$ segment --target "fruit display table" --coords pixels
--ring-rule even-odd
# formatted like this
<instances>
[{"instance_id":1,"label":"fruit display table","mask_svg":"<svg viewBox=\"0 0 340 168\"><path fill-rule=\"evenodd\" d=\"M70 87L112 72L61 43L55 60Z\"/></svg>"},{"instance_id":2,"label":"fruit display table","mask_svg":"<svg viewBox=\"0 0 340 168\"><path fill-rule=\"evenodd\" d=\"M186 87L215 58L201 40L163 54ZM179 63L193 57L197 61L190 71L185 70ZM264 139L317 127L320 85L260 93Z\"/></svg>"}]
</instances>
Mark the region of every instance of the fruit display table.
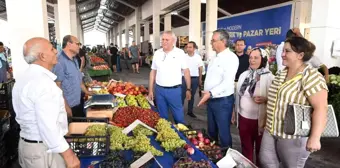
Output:
<instances>
[{"instance_id":1,"label":"fruit display table","mask_svg":"<svg viewBox=\"0 0 340 168\"><path fill-rule=\"evenodd\" d=\"M88 69L88 72L91 77L104 76L108 76L112 75L112 71L110 69L104 70L94 70L90 69L89 71Z\"/></svg>"}]
</instances>

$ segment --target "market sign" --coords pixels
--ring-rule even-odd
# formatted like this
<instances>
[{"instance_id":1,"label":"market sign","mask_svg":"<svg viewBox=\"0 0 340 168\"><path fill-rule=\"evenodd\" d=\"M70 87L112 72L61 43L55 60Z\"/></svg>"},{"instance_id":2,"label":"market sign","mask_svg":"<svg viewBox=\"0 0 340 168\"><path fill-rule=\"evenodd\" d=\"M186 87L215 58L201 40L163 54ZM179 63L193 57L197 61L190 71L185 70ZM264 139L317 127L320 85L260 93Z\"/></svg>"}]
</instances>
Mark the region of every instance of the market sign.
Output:
<instances>
[{"instance_id":1,"label":"market sign","mask_svg":"<svg viewBox=\"0 0 340 168\"><path fill-rule=\"evenodd\" d=\"M285 38L286 33L290 28L292 10L292 6L293 5L289 4L284 6L261 11L245 14L233 16L226 18L218 20L217 24L218 29L226 29L229 33L231 41L234 42L238 39L245 39L247 46L253 46L251 47L259 46L263 46L269 44L279 44L286 39ZM206 26L204 22L202 26L203 32L203 36L205 39L205 34Z\"/></svg>"}]
</instances>

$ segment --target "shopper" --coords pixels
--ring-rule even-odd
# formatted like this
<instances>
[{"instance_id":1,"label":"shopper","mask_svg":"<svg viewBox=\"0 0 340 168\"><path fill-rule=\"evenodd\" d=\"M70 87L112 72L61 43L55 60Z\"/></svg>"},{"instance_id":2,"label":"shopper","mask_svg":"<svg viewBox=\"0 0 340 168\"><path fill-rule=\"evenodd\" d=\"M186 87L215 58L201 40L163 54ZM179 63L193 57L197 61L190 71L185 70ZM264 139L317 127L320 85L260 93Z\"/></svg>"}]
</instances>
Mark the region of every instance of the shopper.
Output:
<instances>
[{"instance_id":1,"label":"shopper","mask_svg":"<svg viewBox=\"0 0 340 168\"><path fill-rule=\"evenodd\" d=\"M233 117L233 122L235 122L235 118L238 118L237 122L238 122L239 133L240 137L242 150L242 154L257 165L259 166L259 154L262 136L265 125L267 93L272 81L274 77L268 67L267 59L269 54L264 50L259 48L255 48L250 52L249 61L248 59L250 65L249 69L241 74L238 81L236 89L235 98L235 105ZM253 157L255 147L256 163Z\"/></svg>"},{"instance_id":2,"label":"shopper","mask_svg":"<svg viewBox=\"0 0 340 168\"><path fill-rule=\"evenodd\" d=\"M157 108L159 113L162 118L168 119L169 108L172 113L175 123L185 123L184 118L183 109L183 105L181 99L182 71L183 71L187 88L186 91L186 97L189 101L191 97L191 83L190 74L185 58L185 53L180 49L175 46L177 38L173 32L169 31L165 31L162 36L162 48L156 51L153 57L149 81L149 97L152 101L155 95Z\"/></svg>"},{"instance_id":3,"label":"shopper","mask_svg":"<svg viewBox=\"0 0 340 168\"><path fill-rule=\"evenodd\" d=\"M237 39L239 40L236 40L235 53L238 57L239 61L239 66L236 74L235 81L236 82L238 81L239 77L244 71L248 70L249 66L249 55L245 53L245 49L246 45L245 40L241 39Z\"/></svg>"},{"instance_id":4,"label":"shopper","mask_svg":"<svg viewBox=\"0 0 340 168\"><path fill-rule=\"evenodd\" d=\"M53 70L54 73L57 77L56 82L58 86L62 89L65 100L65 106L69 116L80 117L85 117L84 111L84 107L80 104L81 95L81 91L88 95L92 95L92 92L89 92L85 86L82 80L82 75L78 67L78 61L74 58L79 52L79 41L75 36L68 35L63 38L62 48L63 46L63 51L59 53L58 58L58 62L55 66Z\"/></svg>"},{"instance_id":5,"label":"shopper","mask_svg":"<svg viewBox=\"0 0 340 168\"><path fill-rule=\"evenodd\" d=\"M117 63L118 57L117 59L118 55L118 48L117 50L116 46L112 45L114 44L112 42L109 49L111 56L111 61L112 67L114 72L117 72Z\"/></svg>"},{"instance_id":6,"label":"shopper","mask_svg":"<svg viewBox=\"0 0 340 168\"><path fill-rule=\"evenodd\" d=\"M4 45L1 41L0 43L0 83L7 82L7 75L9 67L8 64L7 57L5 51Z\"/></svg>"},{"instance_id":7,"label":"shopper","mask_svg":"<svg viewBox=\"0 0 340 168\"><path fill-rule=\"evenodd\" d=\"M57 77L50 71L57 62L57 52L47 39L41 38L32 38L25 43L24 48L24 59L29 64L29 68L20 76L16 78L16 82L13 89L13 105L16 116L16 121L21 125L20 138L18 150L20 166L24 168L41 168L45 167L54 168L80 168L80 161L70 148L68 143L64 137L68 131L68 127L67 114L65 110L65 105L63 99L62 92L54 81Z\"/></svg>"},{"instance_id":8,"label":"shopper","mask_svg":"<svg viewBox=\"0 0 340 168\"><path fill-rule=\"evenodd\" d=\"M135 41L132 41L132 46L130 46L128 50L129 50L129 58L132 60L130 60L132 65L133 73L139 73L137 74L141 73L139 71L139 61L140 55L139 51L138 46L137 46Z\"/></svg>"},{"instance_id":9,"label":"shopper","mask_svg":"<svg viewBox=\"0 0 340 168\"><path fill-rule=\"evenodd\" d=\"M315 50L315 45L301 37L292 37L285 41L282 55L283 65L286 66L275 78L270 86L268 94L266 127L263 136L260 152L260 162L263 168L279 167L280 166L290 168L303 168L311 152L315 152L321 149L320 138L327 121L327 93L328 89L325 81L321 74L314 68L304 63L310 60ZM285 134L283 130L285 115L289 104L309 105L313 107L311 129L309 137L302 137Z\"/></svg>"},{"instance_id":10,"label":"shopper","mask_svg":"<svg viewBox=\"0 0 340 168\"><path fill-rule=\"evenodd\" d=\"M229 35L227 31L222 29L220 29L213 32L211 43L213 49L217 54L216 58L209 61L204 87L203 96L201 100L198 105L199 106L206 102L207 102L208 120L208 132L211 137L217 142L220 138L220 143L222 147L232 147L232 140L230 131L230 127L231 121L234 102L234 92L235 86L234 81L237 70L239 65L239 61L235 53L232 52L228 47Z\"/></svg>"},{"instance_id":11,"label":"shopper","mask_svg":"<svg viewBox=\"0 0 340 168\"><path fill-rule=\"evenodd\" d=\"M196 118L196 116L193 112L194 97L196 93L199 86L201 85L202 81L202 76L203 62L201 59L200 55L196 54L194 50L197 50L197 46L195 42L191 41L187 44L187 49L186 60L188 67L190 71L191 81L191 91L191 98L188 102L188 110L187 114L191 117ZM182 103L184 104L186 96L187 86L185 82L185 78L183 73L182 82Z\"/></svg>"}]
</instances>

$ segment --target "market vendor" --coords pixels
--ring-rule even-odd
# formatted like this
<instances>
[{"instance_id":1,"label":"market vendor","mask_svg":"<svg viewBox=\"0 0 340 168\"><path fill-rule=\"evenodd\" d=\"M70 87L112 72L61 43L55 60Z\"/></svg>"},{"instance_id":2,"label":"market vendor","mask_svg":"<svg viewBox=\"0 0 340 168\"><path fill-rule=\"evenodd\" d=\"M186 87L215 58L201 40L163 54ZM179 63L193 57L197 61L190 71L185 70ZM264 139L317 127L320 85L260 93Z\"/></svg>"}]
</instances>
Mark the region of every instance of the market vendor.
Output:
<instances>
[{"instance_id":1,"label":"market vendor","mask_svg":"<svg viewBox=\"0 0 340 168\"><path fill-rule=\"evenodd\" d=\"M182 83L182 70L183 70L185 81L187 87L186 92L186 96L187 100L191 100L191 81L190 74L185 57L185 53L180 49L175 46L177 37L175 35L172 31L165 31L162 36L162 48L156 51L153 58L150 75L149 84L149 97L152 101L155 95L157 108L159 113L162 118L168 119L169 108L172 113L175 123L185 123L184 119L183 106L181 99L182 91L181 87Z\"/></svg>"},{"instance_id":2,"label":"market vendor","mask_svg":"<svg viewBox=\"0 0 340 168\"><path fill-rule=\"evenodd\" d=\"M81 91L88 95L92 95L92 92L89 92L85 86L82 80L82 75L79 69L78 63L75 57L79 52L79 41L75 36L68 35L63 38L63 42L62 44L63 50L59 53L58 58L58 62L55 66L53 70L54 73L57 77L56 82L58 86L62 89L65 100L65 107L67 112L69 116L80 117L85 117L84 108L80 103L81 95Z\"/></svg>"},{"instance_id":3,"label":"market vendor","mask_svg":"<svg viewBox=\"0 0 340 168\"><path fill-rule=\"evenodd\" d=\"M68 142L64 138L68 131L68 126L67 115L63 99L62 92L59 87L53 82L57 78L51 71L53 67L57 62L57 52L47 39L41 38L32 38L25 43L24 48L24 59L29 64L29 68L20 76L16 79L12 93L13 97L13 107L16 114L16 120L20 126L20 138L18 150L20 166L24 168L80 168L80 161L69 146Z\"/></svg>"},{"instance_id":4,"label":"market vendor","mask_svg":"<svg viewBox=\"0 0 340 168\"><path fill-rule=\"evenodd\" d=\"M222 147L232 147L232 139L230 131L230 126L232 115L234 100L234 88L235 86L234 81L239 64L239 60L235 53L231 52L228 46L229 36L228 31L220 29L213 32L211 43L213 49L217 54L216 58L212 59L209 63L206 78L204 85L203 97L202 98L198 105L199 106L207 102L208 133L216 141L220 139L220 143Z\"/></svg>"}]
</instances>

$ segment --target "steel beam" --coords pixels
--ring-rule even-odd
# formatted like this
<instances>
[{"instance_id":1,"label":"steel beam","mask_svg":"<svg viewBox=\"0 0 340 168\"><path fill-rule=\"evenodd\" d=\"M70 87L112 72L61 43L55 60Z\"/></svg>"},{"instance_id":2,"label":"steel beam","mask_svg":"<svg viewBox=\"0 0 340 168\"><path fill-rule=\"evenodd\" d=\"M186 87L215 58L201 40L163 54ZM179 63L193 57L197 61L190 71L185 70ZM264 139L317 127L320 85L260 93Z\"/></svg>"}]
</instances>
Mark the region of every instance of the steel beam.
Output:
<instances>
[{"instance_id":1,"label":"steel beam","mask_svg":"<svg viewBox=\"0 0 340 168\"><path fill-rule=\"evenodd\" d=\"M185 21L189 22L189 19L179 14L177 15L175 15L183 19L183 20L187 20Z\"/></svg>"},{"instance_id":2,"label":"steel beam","mask_svg":"<svg viewBox=\"0 0 340 168\"><path fill-rule=\"evenodd\" d=\"M92 2L97 2L93 0L87 0L79 3L76 4L79 6L87 5L88 4Z\"/></svg>"},{"instance_id":3,"label":"steel beam","mask_svg":"<svg viewBox=\"0 0 340 168\"><path fill-rule=\"evenodd\" d=\"M220 12L227 16L231 16L232 14L219 7L218 8L218 12Z\"/></svg>"},{"instance_id":4,"label":"steel beam","mask_svg":"<svg viewBox=\"0 0 340 168\"><path fill-rule=\"evenodd\" d=\"M108 25L113 26L113 23L111 24L107 22L103 21L105 20L99 20L102 22Z\"/></svg>"},{"instance_id":5,"label":"steel beam","mask_svg":"<svg viewBox=\"0 0 340 168\"><path fill-rule=\"evenodd\" d=\"M105 26L106 25L99 24L99 26L101 26L107 29L111 29L110 28Z\"/></svg>"},{"instance_id":6,"label":"steel beam","mask_svg":"<svg viewBox=\"0 0 340 168\"><path fill-rule=\"evenodd\" d=\"M95 24L89 24L91 25L87 25L81 28L85 29L89 27L95 26Z\"/></svg>"},{"instance_id":7,"label":"steel beam","mask_svg":"<svg viewBox=\"0 0 340 168\"><path fill-rule=\"evenodd\" d=\"M119 21L108 16L103 13L103 16L116 22L117 22Z\"/></svg>"},{"instance_id":8,"label":"steel beam","mask_svg":"<svg viewBox=\"0 0 340 168\"><path fill-rule=\"evenodd\" d=\"M86 18L87 19L80 20L81 22L89 20L97 17L97 15L94 15L94 16Z\"/></svg>"},{"instance_id":9,"label":"steel beam","mask_svg":"<svg viewBox=\"0 0 340 168\"><path fill-rule=\"evenodd\" d=\"M79 13L79 15L81 15L92 12L97 11L98 14L99 7L96 7L92 9L84 12Z\"/></svg>"},{"instance_id":10,"label":"steel beam","mask_svg":"<svg viewBox=\"0 0 340 168\"><path fill-rule=\"evenodd\" d=\"M108 8L105 10L107 10L115 14L124 18L127 16L124 16L124 15L112 10Z\"/></svg>"},{"instance_id":11,"label":"steel beam","mask_svg":"<svg viewBox=\"0 0 340 168\"><path fill-rule=\"evenodd\" d=\"M132 5L128 3L123 1L124 0L115 0L115 1L120 3L133 9L136 9L137 7Z\"/></svg>"}]
</instances>

